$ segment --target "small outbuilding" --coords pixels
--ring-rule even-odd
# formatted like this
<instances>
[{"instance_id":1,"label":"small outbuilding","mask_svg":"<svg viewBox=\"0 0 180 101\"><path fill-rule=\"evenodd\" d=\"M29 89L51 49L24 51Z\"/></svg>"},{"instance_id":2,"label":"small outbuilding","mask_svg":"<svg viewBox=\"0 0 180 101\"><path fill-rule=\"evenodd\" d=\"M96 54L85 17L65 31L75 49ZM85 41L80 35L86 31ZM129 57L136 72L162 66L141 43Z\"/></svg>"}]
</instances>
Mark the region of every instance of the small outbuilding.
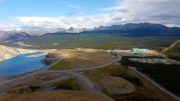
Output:
<instances>
[{"instance_id":1,"label":"small outbuilding","mask_svg":"<svg viewBox=\"0 0 180 101\"><path fill-rule=\"evenodd\" d=\"M144 49L134 48L132 49L133 53L138 54L148 53L149 50L148 49Z\"/></svg>"}]
</instances>

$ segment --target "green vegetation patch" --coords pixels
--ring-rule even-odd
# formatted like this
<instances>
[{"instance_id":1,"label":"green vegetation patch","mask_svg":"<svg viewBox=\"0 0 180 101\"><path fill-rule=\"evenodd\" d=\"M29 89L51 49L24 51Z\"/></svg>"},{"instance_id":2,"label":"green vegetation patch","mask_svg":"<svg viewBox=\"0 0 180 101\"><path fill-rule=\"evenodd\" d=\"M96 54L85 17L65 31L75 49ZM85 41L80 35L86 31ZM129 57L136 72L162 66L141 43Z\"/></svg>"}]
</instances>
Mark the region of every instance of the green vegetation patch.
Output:
<instances>
[{"instance_id":1,"label":"green vegetation patch","mask_svg":"<svg viewBox=\"0 0 180 101\"><path fill-rule=\"evenodd\" d=\"M31 86L21 86L13 88L8 91L9 94L23 94L35 92L41 89L43 87L38 86L34 86L30 85Z\"/></svg>"},{"instance_id":2,"label":"green vegetation patch","mask_svg":"<svg viewBox=\"0 0 180 101\"><path fill-rule=\"evenodd\" d=\"M86 76L87 75L92 78L95 79L99 79L109 76L121 77L125 79L138 86L142 86L143 85L143 81L140 81L142 80L131 73L130 72L129 68L122 66L113 65L106 68L102 69L91 70L86 72Z\"/></svg>"},{"instance_id":3,"label":"green vegetation patch","mask_svg":"<svg viewBox=\"0 0 180 101\"><path fill-rule=\"evenodd\" d=\"M179 37L152 36L142 37L127 37L119 35L122 33L115 34L115 33L110 34L102 33L103 34L97 33L89 33L75 34L57 33L55 34L47 34L44 36L32 38L25 43L30 45L34 45L35 49L39 47L35 47L35 46L39 46L42 48L65 48L79 48L77 47L85 48L89 48L108 49L116 49L118 48L129 49L137 47L141 48L145 48L161 50L162 49L169 46L172 42L179 39ZM60 43L57 45L52 45L55 43ZM33 48L32 46L31 48Z\"/></svg>"},{"instance_id":4,"label":"green vegetation patch","mask_svg":"<svg viewBox=\"0 0 180 101\"><path fill-rule=\"evenodd\" d=\"M123 57L121 61L122 65L131 66L135 67L140 71L147 74L152 78L154 79L163 86L169 90L173 92L179 96L180 96L180 85L179 87L180 83L180 65L170 64L172 65L160 64L153 64L143 63L132 61L131 62L128 58L130 57Z\"/></svg>"},{"instance_id":5,"label":"green vegetation patch","mask_svg":"<svg viewBox=\"0 0 180 101\"><path fill-rule=\"evenodd\" d=\"M176 45L177 46L172 49L167 53L168 57L172 59L179 60L180 62L180 43Z\"/></svg>"},{"instance_id":6,"label":"green vegetation patch","mask_svg":"<svg viewBox=\"0 0 180 101\"><path fill-rule=\"evenodd\" d=\"M51 67L50 68L50 69L57 70L70 69L71 68L71 64L66 60L64 59L60 61L60 62L56 64Z\"/></svg>"},{"instance_id":7,"label":"green vegetation patch","mask_svg":"<svg viewBox=\"0 0 180 101\"><path fill-rule=\"evenodd\" d=\"M56 82L50 85L51 86L55 87L55 90L62 89L72 90L76 90L76 91L80 90L80 87L76 79L75 78L71 78L69 79L68 79Z\"/></svg>"}]
</instances>

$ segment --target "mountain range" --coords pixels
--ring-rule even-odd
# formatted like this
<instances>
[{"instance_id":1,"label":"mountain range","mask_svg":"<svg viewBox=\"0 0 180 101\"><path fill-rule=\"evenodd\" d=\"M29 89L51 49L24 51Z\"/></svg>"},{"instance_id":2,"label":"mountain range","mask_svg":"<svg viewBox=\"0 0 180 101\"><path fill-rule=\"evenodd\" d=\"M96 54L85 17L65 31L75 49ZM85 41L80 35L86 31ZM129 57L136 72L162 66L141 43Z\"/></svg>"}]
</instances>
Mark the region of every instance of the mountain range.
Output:
<instances>
[{"instance_id":1,"label":"mountain range","mask_svg":"<svg viewBox=\"0 0 180 101\"><path fill-rule=\"evenodd\" d=\"M133 23L129 23L124 25L119 25L105 26L105 27L103 26L96 28L90 32L106 33L110 33L111 34L116 33L116 34L120 33L120 35L129 36L180 36L180 28L176 27L169 27L159 24L143 23L139 23L137 24Z\"/></svg>"},{"instance_id":2,"label":"mountain range","mask_svg":"<svg viewBox=\"0 0 180 101\"><path fill-rule=\"evenodd\" d=\"M130 23L122 25L102 26L89 30L90 29L76 29L72 28L66 29L62 29L44 30L22 30L16 31L18 30L6 31L0 31L0 40L7 41L18 41L25 40L29 39L33 37L38 37L46 34L57 33L59 34L64 33L84 33L99 33L99 34L103 33L114 34L118 34L124 36L180 36L180 28L176 27L168 27L160 24L142 23Z\"/></svg>"}]
</instances>

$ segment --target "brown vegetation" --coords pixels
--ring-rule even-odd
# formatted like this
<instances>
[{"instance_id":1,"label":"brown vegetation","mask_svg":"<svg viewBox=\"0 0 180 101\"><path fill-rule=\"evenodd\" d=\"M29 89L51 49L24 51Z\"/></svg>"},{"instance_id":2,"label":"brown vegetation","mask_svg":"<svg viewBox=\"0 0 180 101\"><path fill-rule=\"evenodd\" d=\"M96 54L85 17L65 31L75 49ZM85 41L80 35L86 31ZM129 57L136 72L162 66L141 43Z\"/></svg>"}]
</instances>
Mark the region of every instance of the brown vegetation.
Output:
<instances>
[{"instance_id":1,"label":"brown vegetation","mask_svg":"<svg viewBox=\"0 0 180 101\"><path fill-rule=\"evenodd\" d=\"M103 101L102 99L91 93L86 91L68 91L58 90L60 91L56 91L42 92L38 92L27 94L19 94L13 95L3 100L4 101Z\"/></svg>"},{"instance_id":2,"label":"brown vegetation","mask_svg":"<svg viewBox=\"0 0 180 101\"><path fill-rule=\"evenodd\" d=\"M37 77L38 80L48 81L49 80L55 79L62 76L62 74L58 73L44 73L46 74L42 74Z\"/></svg>"},{"instance_id":3,"label":"brown vegetation","mask_svg":"<svg viewBox=\"0 0 180 101\"><path fill-rule=\"evenodd\" d=\"M131 94L123 95L109 95L118 101L171 101L170 99L161 93L148 82L140 77L132 70L127 67L125 67L117 65L112 65L110 66L106 67L108 68L93 70L88 71L84 74L86 75L92 80L100 87L102 86L101 81L102 79L107 77L110 76L121 77L127 80L132 83L135 87L135 92ZM105 90L108 88L102 88L103 91L107 91ZM109 83L115 83L111 81L111 82L109 81ZM108 92L104 92L106 93Z\"/></svg>"},{"instance_id":4,"label":"brown vegetation","mask_svg":"<svg viewBox=\"0 0 180 101\"><path fill-rule=\"evenodd\" d=\"M59 62L58 64L52 67L52 69L59 69L57 68L62 69L67 69L71 68L72 69L79 68L83 68L88 67L101 65L106 63L110 61L115 58L115 56L109 53L104 52L96 50L91 49L87 50L89 49L84 49L83 51L83 49L79 51L74 49L62 49L64 50L59 50L54 53L55 54L59 56L60 57L64 57L63 61Z\"/></svg>"},{"instance_id":5,"label":"brown vegetation","mask_svg":"<svg viewBox=\"0 0 180 101\"><path fill-rule=\"evenodd\" d=\"M135 90L135 86L134 88L133 84L126 80L120 77L110 76L103 78L99 80L101 82L99 82L101 86L102 89L103 87L104 92L108 94L109 95L124 95L133 93Z\"/></svg>"}]
</instances>

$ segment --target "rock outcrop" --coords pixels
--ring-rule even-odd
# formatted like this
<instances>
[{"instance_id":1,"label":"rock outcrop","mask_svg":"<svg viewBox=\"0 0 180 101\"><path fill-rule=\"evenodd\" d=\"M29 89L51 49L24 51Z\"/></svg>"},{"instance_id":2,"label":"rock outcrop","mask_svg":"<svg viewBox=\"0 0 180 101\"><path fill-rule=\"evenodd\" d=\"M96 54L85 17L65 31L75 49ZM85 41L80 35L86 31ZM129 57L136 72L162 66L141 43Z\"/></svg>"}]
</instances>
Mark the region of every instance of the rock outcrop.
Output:
<instances>
[{"instance_id":1,"label":"rock outcrop","mask_svg":"<svg viewBox=\"0 0 180 101\"><path fill-rule=\"evenodd\" d=\"M59 56L58 58L55 54L49 53L48 53L44 59L42 61L47 64L49 65L59 60Z\"/></svg>"}]
</instances>

